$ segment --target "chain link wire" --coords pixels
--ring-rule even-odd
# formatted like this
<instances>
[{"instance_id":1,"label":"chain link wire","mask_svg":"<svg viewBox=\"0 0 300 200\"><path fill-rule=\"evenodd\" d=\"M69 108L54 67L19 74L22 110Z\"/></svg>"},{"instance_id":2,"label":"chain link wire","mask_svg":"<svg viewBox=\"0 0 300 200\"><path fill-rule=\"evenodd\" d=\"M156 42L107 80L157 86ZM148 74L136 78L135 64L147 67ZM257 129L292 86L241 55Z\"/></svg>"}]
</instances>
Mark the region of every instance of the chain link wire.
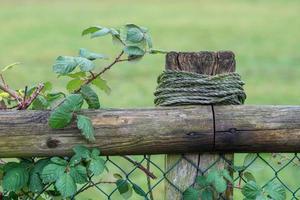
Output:
<instances>
[{"instance_id":1,"label":"chain link wire","mask_svg":"<svg viewBox=\"0 0 300 200\"><path fill-rule=\"evenodd\" d=\"M118 200L124 199L120 194L116 185L112 180L112 173L118 173L129 182L139 185L144 191L147 196L141 197L135 194L129 199L137 200L141 199L156 200L160 200L165 199L166 193L166 186L173 187L175 192L181 197L184 191L181 186L177 185L168 178L169 174L174 172L177 165L183 161L197 170L198 175L206 175L210 170L215 168L221 162L224 167L235 172L233 173L234 183L231 187L235 187L233 199L243 199L240 189L235 189L243 186L246 182L245 178L241 174L249 170L254 175L258 184L264 187L272 181L276 181L282 184L285 188L287 195L287 199L295 200L300 198L300 156L296 153L293 154L289 153L256 153L254 154L235 154L234 159L234 163L226 158L224 154L218 154L218 158L211 163L206 169L191 160L184 154L178 157L178 159L173 165L168 168L165 167L165 155L151 155L151 160L149 155L137 156L132 156L138 163L144 166L157 177L154 179L149 179L145 173L140 170L137 165L133 165L120 157L116 156L107 156L105 159L109 172L98 177L93 177L88 184L82 185L78 188L78 193L74 199L105 200ZM216 199L226 200L225 196L221 194ZM241 171L234 171L238 167L244 166ZM88 189L81 190L88 185ZM185 186L187 188L195 183ZM247 162L243 161L248 157ZM177 175L182 177L182 174Z\"/></svg>"}]
</instances>

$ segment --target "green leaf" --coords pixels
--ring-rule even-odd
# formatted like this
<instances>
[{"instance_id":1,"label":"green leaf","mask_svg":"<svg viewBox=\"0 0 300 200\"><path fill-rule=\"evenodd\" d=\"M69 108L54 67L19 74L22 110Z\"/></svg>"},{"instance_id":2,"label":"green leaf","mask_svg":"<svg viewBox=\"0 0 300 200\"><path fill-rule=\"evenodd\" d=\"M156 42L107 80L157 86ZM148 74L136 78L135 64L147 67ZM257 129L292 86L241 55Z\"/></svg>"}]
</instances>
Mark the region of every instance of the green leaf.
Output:
<instances>
[{"instance_id":1,"label":"green leaf","mask_svg":"<svg viewBox=\"0 0 300 200\"><path fill-rule=\"evenodd\" d=\"M264 188L265 190L272 199L273 200L285 200L286 198L286 193L285 189L283 185L275 182L270 182L270 184L269 182L265 188Z\"/></svg>"},{"instance_id":2,"label":"green leaf","mask_svg":"<svg viewBox=\"0 0 300 200\"><path fill-rule=\"evenodd\" d=\"M91 141L95 141L94 132L93 124L92 123L91 119L85 116L81 115L77 115L77 125L78 129L80 129L82 134L87 140Z\"/></svg>"},{"instance_id":3,"label":"green leaf","mask_svg":"<svg viewBox=\"0 0 300 200\"><path fill-rule=\"evenodd\" d=\"M68 162L65 160L59 157L53 157L49 160L51 160L52 163L53 161L53 163L58 165L67 166Z\"/></svg>"},{"instance_id":4,"label":"green leaf","mask_svg":"<svg viewBox=\"0 0 300 200\"><path fill-rule=\"evenodd\" d=\"M78 78L80 79L81 78L85 78L86 76L86 72L79 71L81 72L77 72L72 74L69 74L65 75L72 78L76 78L74 79Z\"/></svg>"},{"instance_id":5,"label":"green leaf","mask_svg":"<svg viewBox=\"0 0 300 200\"><path fill-rule=\"evenodd\" d=\"M200 192L199 194L199 191L191 187L190 187L186 189L183 194L183 200L198 200Z\"/></svg>"},{"instance_id":6,"label":"green leaf","mask_svg":"<svg viewBox=\"0 0 300 200\"><path fill-rule=\"evenodd\" d=\"M213 192L210 190L212 189L206 188L202 190L201 195L201 200L213 200Z\"/></svg>"},{"instance_id":7,"label":"green leaf","mask_svg":"<svg viewBox=\"0 0 300 200\"><path fill-rule=\"evenodd\" d=\"M36 162L34 166L35 167L31 170L30 174L29 183L29 188L31 192L37 193L42 191L44 187L44 185L40 177L40 173L41 174L44 167L50 163L50 160L48 159L42 159Z\"/></svg>"},{"instance_id":8,"label":"green leaf","mask_svg":"<svg viewBox=\"0 0 300 200\"><path fill-rule=\"evenodd\" d=\"M91 34L97 31L102 29L102 27L98 26L93 26L91 27L90 27L86 29L82 32L82 36L89 34Z\"/></svg>"},{"instance_id":9,"label":"green leaf","mask_svg":"<svg viewBox=\"0 0 300 200\"><path fill-rule=\"evenodd\" d=\"M42 83L44 84L44 88L43 88L42 92L49 91L51 91L53 87L51 82L47 81L48 82Z\"/></svg>"},{"instance_id":10,"label":"green leaf","mask_svg":"<svg viewBox=\"0 0 300 200\"><path fill-rule=\"evenodd\" d=\"M33 102L32 105L32 109L35 110L44 110L48 108L49 104L49 103L45 97L40 95L39 94Z\"/></svg>"},{"instance_id":11,"label":"green leaf","mask_svg":"<svg viewBox=\"0 0 300 200\"><path fill-rule=\"evenodd\" d=\"M225 179L231 183L233 183L234 182L231 176L228 171L229 170L223 169L225 170L221 170L221 174Z\"/></svg>"},{"instance_id":12,"label":"green leaf","mask_svg":"<svg viewBox=\"0 0 300 200\"><path fill-rule=\"evenodd\" d=\"M87 173L86 168L82 165L78 165L74 167L71 167L70 170L70 174L74 180L76 182L74 183L82 184L87 182Z\"/></svg>"},{"instance_id":13,"label":"green leaf","mask_svg":"<svg viewBox=\"0 0 300 200\"><path fill-rule=\"evenodd\" d=\"M101 59L106 59L107 57L105 55L92 52L91 52L86 49L82 48L79 50L79 54L80 56L90 60Z\"/></svg>"},{"instance_id":14,"label":"green leaf","mask_svg":"<svg viewBox=\"0 0 300 200\"><path fill-rule=\"evenodd\" d=\"M43 183L50 183L55 181L63 174L66 168L65 166L54 164L53 163L46 165L43 169L41 175L41 177L43 181Z\"/></svg>"},{"instance_id":15,"label":"green leaf","mask_svg":"<svg viewBox=\"0 0 300 200\"><path fill-rule=\"evenodd\" d=\"M127 33L127 39L125 39L131 42L136 43L137 43L141 42L144 38L144 34L139 28L135 27L130 27L132 28L128 28Z\"/></svg>"},{"instance_id":16,"label":"green leaf","mask_svg":"<svg viewBox=\"0 0 300 200\"><path fill-rule=\"evenodd\" d=\"M57 108L57 109L52 112L50 116L49 122L49 126L56 129L63 128L70 124L71 121L73 116L71 112L67 112L62 109Z\"/></svg>"},{"instance_id":17,"label":"green leaf","mask_svg":"<svg viewBox=\"0 0 300 200\"><path fill-rule=\"evenodd\" d=\"M196 176L196 180L197 184L201 187L204 187L208 185L208 183L205 176L198 176L197 178Z\"/></svg>"},{"instance_id":18,"label":"green leaf","mask_svg":"<svg viewBox=\"0 0 300 200\"><path fill-rule=\"evenodd\" d=\"M21 165L18 166L13 168L12 168L6 171L4 176L3 179L2 186L4 191L13 191L15 192L26 186L28 182L29 178L29 173L25 167Z\"/></svg>"},{"instance_id":19,"label":"green leaf","mask_svg":"<svg viewBox=\"0 0 300 200\"><path fill-rule=\"evenodd\" d=\"M151 50L153 48L152 39L150 35L149 34L145 34L145 38L148 46Z\"/></svg>"},{"instance_id":20,"label":"green leaf","mask_svg":"<svg viewBox=\"0 0 300 200\"><path fill-rule=\"evenodd\" d=\"M244 185L242 189L242 193L246 198L255 200L257 196L259 196L261 194L262 190L254 181L250 181L248 182Z\"/></svg>"},{"instance_id":21,"label":"green leaf","mask_svg":"<svg viewBox=\"0 0 300 200\"><path fill-rule=\"evenodd\" d=\"M248 172L244 172L243 175L246 179L248 181L246 182L252 181L256 182L255 178L252 173L247 171Z\"/></svg>"},{"instance_id":22,"label":"green leaf","mask_svg":"<svg viewBox=\"0 0 300 200\"><path fill-rule=\"evenodd\" d=\"M119 192L123 197L123 198L128 199L132 196L132 187L131 189L129 182L128 184L127 180L124 180L120 179L116 181L117 188Z\"/></svg>"},{"instance_id":23,"label":"green leaf","mask_svg":"<svg viewBox=\"0 0 300 200\"><path fill-rule=\"evenodd\" d=\"M92 61L82 57L76 57L75 59L81 70L81 71L86 72L91 71L93 70L95 66L93 62Z\"/></svg>"},{"instance_id":24,"label":"green leaf","mask_svg":"<svg viewBox=\"0 0 300 200\"><path fill-rule=\"evenodd\" d=\"M94 91L92 88L87 85L83 85L85 86L82 86L80 91L83 97L86 101L89 107L89 109L98 109L100 108L100 104L98 96Z\"/></svg>"},{"instance_id":25,"label":"green leaf","mask_svg":"<svg viewBox=\"0 0 300 200\"><path fill-rule=\"evenodd\" d=\"M37 173L32 173L31 175L30 173L29 184L29 190L35 193L38 193L42 191L44 187L44 185L42 181Z\"/></svg>"},{"instance_id":26,"label":"green leaf","mask_svg":"<svg viewBox=\"0 0 300 200\"><path fill-rule=\"evenodd\" d=\"M222 193L226 190L227 186L227 184L223 177L219 177L215 179L214 183L213 183L215 188L218 193Z\"/></svg>"},{"instance_id":27,"label":"green leaf","mask_svg":"<svg viewBox=\"0 0 300 200\"><path fill-rule=\"evenodd\" d=\"M254 163L255 158L256 160L257 155L253 153L249 153L245 156L244 160L244 164L242 165L246 166L250 165L253 161Z\"/></svg>"},{"instance_id":28,"label":"green leaf","mask_svg":"<svg viewBox=\"0 0 300 200\"><path fill-rule=\"evenodd\" d=\"M16 66L22 64L19 62L15 62L17 63L13 63L4 67L2 70L2 72L4 72L10 69L11 69Z\"/></svg>"},{"instance_id":29,"label":"green leaf","mask_svg":"<svg viewBox=\"0 0 300 200\"><path fill-rule=\"evenodd\" d=\"M105 27L102 27L101 29L95 32L94 32L91 34L91 38L99 37L104 36L110 33L110 29Z\"/></svg>"},{"instance_id":30,"label":"green leaf","mask_svg":"<svg viewBox=\"0 0 300 200\"><path fill-rule=\"evenodd\" d=\"M83 99L82 95L78 94L73 94L68 96L67 96L63 103L59 106L51 113L49 121L49 124L51 128L63 128L67 126L71 121L73 116L73 112L78 111L80 110L83 103Z\"/></svg>"},{"instance_id":31,"label":"green leaf","mask_svg":"<svg viewBox=\"0 0 300 200\"><path fill-rule=\"evenodd\" d=\"M109 95L111 92L111 88L108 86L107 81L99 77L92 81L92 84L99 88L99 89L104 91L105 93Z\"/></svg>"},{"instance_id":32,"label":"green leaf","mask_svg":"<svg viewBox=\"0 0 300 200\"><path fill-rule=\"evenodd\" d=\"M98 175L102 174L105 168L105 161L99 156L94 156L93 154L93 156L88 167L88 168L94 175L98 176Z\"/></svg>"},{"instance_id":33,"label":"green leaf","mask_svg":"<svg viewBox=\"0 0 300 200\"><path fill-rule=\"evenodd\" d=\"M55 183L55 186L62 196L66 198L67 197L69 197L75 194L77 189L76 183L75 182L71 175L67 173L65 173L61 175Z\"/></svg>"},{"instance_id":34,"label":"green leaf","mask_svg":"<svg viewBox=\"0 0 300 200\"><path fill-rule=\"evenodd\" d=\"M145 53L145 51L139 47L135 46L127 46L123 49L126 54L130 56L143 56Z\"/></svg>"},{"instance_id":35,"label":"green leaf","mask_svg":"<svg viewBox=\"0 0 300 200\"><path fill-rule=\"evenodd\" d=\"M56 60L55 64L53 66L53 71L56 73L63 75L67 74L71 72L75 69L78 64L75 58L76 57L66 56L59 56Z\"/></svg>"},{"instance_id":36,"label":"green leaf","mask_svg":"<svg viewBox=\"0 0 300 200\"><path fill-rule=\"evenodd\" d=\"M147 195L141 187L133 183L132 182L132 187L136 194L140 195L138 196L146 197Z\"/></svg>"},{"instance_id":37,"label":"green leaf","mask_svg":"<svg viewBox=\"0 0 300 200\"><path fill-rule=\"evenodd\" d=\"M66 87L69 92L73 92L79 89L83 83L84 81L78 78L74 79L73 79L68 82Z\"/></svg>"},{"instance_id":38,"label":"green leaf","mask_svg":"<svg viewBox=\"0 0 300 200\"><path fill-rule=\"evenodd\" d=\"M77 146L73 147L73 152L74 150L75 154L80 156L81 158L86 159L90 158L90 154L91 154L88 148L84 146L80 145L75 145Z\"/></svg>"}]
</instances>

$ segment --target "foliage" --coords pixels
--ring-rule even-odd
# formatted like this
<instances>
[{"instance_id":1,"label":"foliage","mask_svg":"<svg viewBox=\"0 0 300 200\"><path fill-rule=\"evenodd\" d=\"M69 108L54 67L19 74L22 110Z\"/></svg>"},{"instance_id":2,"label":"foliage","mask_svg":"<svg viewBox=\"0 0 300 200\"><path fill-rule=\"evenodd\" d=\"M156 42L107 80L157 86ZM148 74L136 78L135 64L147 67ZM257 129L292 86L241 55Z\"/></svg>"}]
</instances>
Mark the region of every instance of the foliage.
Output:
<instances>
[{"instance_id":1,"label":"foliage","mask_svg":"<svg viewBox=\"0 0 300 200\"><path fill-rule=\"evenodd\" d=\"M246 170L248 167L254 163L256 158L256 154L250 154L250 153L245 156L244 161L242 166L234 166L234 171L239 174L239 178L238 185L234 186L234 182L228 171L224 169L213 169L209 171L206 175L198 176L195 182L196 186L192 186L188 188L184 191L183 196L184 200L197 200L200 198L203 200L212 200L217 198L218 194L225 192L228 187L234 187L237 189L240 189L244 197L244 200L286 200L286 194L285 187L281 183L274 181L270 181L264 186L260 186L257 182L254 176L251 172ZM242 187L241 182L242 180L246 181Z\"/></svg>"},{"instance_id":2,"label":"foliage","mask_svg":"<svg viewBox=\"0 0 300 200\"><path fill-rule=\"evenodd\" d=\"M30 88L26 86L24 89L12 90L4 80L3 73L20 63L15 63L4 67L0 75L1 77L0 89L3 91L0 95L0 105L2 109L12 109L23 110L28 109L39 110L52 109L48 122L50 127L54 129L61 129L67 127L74 121L84 138L90 142L95 142L94 128L92 120L81 112L82 109L86 102L88 109L100 109L100 101L97 93L94 89L94 87L99 89L109 94L111 90L106 81L101 76L113 66L118 63L122 62L138 60L147 54L163 53L164 52L152 49L152 40L147 28L138 26L134 24L127 24L119 28L110 28L99 26L89 27L82 32L83 36L88 34L93 38L110 35L114 44L118 44L121 49L117 57L108 65L98 72L95 61L100 60L109 59L106 55L88 50L80 47L78 56L58 56L53 66L53 71L60 77L66 77L71 78L65 86L69 93L59 92L52 92L53 87L51 82L46 82ZM99 177L106 169L105 162L100 156L100 151L97 149L90 150L83 146L75 146L73 150L76 153L70 158L55 157L38 159L39 158L22 159L18 162L10 162L0 165L0 173L2 181L3 192L3 199L13 199L28 198L32 199L73 198L81 192L91 187L94 183L92 177ZM118 191L126 200L132 196L133 191L138 195L147 198L145 193L141 187L131 182L119 175L115 175L115 181L111 182L116 184ZM137 166L136 162L131 159L125 158ZM79 184L84 186L78 190Z\"/></svg>"}]
</instances>

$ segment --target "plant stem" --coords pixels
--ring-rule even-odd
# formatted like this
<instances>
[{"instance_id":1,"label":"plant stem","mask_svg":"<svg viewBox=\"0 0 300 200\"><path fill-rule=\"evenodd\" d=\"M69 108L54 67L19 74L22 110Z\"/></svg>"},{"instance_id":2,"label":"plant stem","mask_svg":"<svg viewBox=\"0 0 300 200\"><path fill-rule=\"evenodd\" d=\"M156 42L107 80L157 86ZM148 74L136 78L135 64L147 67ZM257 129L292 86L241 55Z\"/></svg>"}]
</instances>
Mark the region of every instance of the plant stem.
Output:
<instances>
[{"instance_id":1,"label":"plant stem","mask_svg":"<svg viewBox=\"0 0 300 200\"><path fill-rule=\"evenodd\" d=\"M150 171L141 164L133 159L129 156L121 156L130 162L145 173L147 176L153 179L154 179L158 178Z\"/></svg>"},{"instance_id":2,"label":"plant stem","mask_svg":"<svg viewBox=\"0 0 300 200\"><path fill-rule=\"evenodd\" d=\"M89 79L88 79L81 85L84 86L82 85L87 85L100 76L108 70L117 63L122 61L120 59L124 53L124 51L120 51L122 52L115 58L115 60L111 63L98 73L96 74L92 74ZM74 92L77 93L81 90L79 89Z\"/></svg>"},{"instance_id":3,"label":"plant stem","mask_svg":"<svg viewBox=\"0 0 300 200\"><path fill-rule=\"evenodd\" d=\"M23 98L19 96L16 91L15 91L11 89L5 84L0 82L0 89L5 92L7 93L13 98L17 101L18 101L18 104L21 104L22 99Z\"/></svg>"},{"instance_id":4,"label":"plant stem","mask_svg":"<svg viewBox=\"0 0 300 200\"><path fill-rule=\"evenodd\" d=\"M44 84L40 83L37 87L33 94L29 97L29 99L24 98L24 99L21 103L21 104L18 108L18 110L26 110L32 103L37 97L40 94L44 87Z\"/></svg>"}]
</instances>

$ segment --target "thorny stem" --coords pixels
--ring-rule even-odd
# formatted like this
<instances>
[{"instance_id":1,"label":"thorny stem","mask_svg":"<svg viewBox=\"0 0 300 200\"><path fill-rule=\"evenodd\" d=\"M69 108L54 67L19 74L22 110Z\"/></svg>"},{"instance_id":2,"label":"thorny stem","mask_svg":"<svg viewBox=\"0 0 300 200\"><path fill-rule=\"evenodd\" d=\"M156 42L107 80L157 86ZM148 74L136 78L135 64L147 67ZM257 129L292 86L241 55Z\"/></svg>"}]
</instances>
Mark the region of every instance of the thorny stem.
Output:
<instances>
[{"instance_id":1,"label":"thorny stem","mask_svg":"<svg viewBox=\"0 0 300 200\"><path fill-rule=\"evenodd\" d=\"M151 184L151 180L149 176L147 176L147 183L148 189L150 192L150 200L154 200L152 188ZM147 170L150 171L150 167L151 155L147 155Z\"/></svg>"},{"instance_id":2,"label":"thorny stem","mask_svg":"<svg viewBox=\"0 0 300 200\"><path fill-rule=\"evenodd\" d=\"M0 89L5 92L7 93L19 103L17 104L21 104L22 100L22 97L19 96L16 91L15 91L11 89L5 84L0 82Z\"/></svg>"},{"instance_id":3,"label":"thorny stem","mask_svg":"<svg viewBox=\"0 0 300 200\"><path fill-rule=\"evenodd\" d=\"M154 179L158 178L150 171L141 164L133 159L129 156L127 155L123 156L122 157L130 162L145 173L147 176L153 179Z\"/></svg>"},{"instance_id":4,"label":"thorny stem","mask_svg":"<svg viewBox=\"0 0 300 200\"><path fill-rule=\"evenodd\" d=\"M35 91L33 93L28 99L24 98L24 99L21 103L21 105L16 109L20 110L24 110L28 108L41 92L43 90L44 86L45 85L40 83L37 87ZM24 97L26 95L25 93Z\"/></svg>"},{"instance_id":5,"label":"thorny stem","mask_svg":"<svg viewBox=\"0 0 300 200\"><path fill-rule=\"evenodd\" d=\"M96 74L92 74L92 76L83 83L83 85L87 85L100 76L108 70L117 63L123 61L121 60L120 59L124 53L124 51L120 51L122 52L115 58L115 60L111 63L98 73ZM80 88L79 90L75 91L75 93L79 92Z\"/></svg>"}]
</instances>

